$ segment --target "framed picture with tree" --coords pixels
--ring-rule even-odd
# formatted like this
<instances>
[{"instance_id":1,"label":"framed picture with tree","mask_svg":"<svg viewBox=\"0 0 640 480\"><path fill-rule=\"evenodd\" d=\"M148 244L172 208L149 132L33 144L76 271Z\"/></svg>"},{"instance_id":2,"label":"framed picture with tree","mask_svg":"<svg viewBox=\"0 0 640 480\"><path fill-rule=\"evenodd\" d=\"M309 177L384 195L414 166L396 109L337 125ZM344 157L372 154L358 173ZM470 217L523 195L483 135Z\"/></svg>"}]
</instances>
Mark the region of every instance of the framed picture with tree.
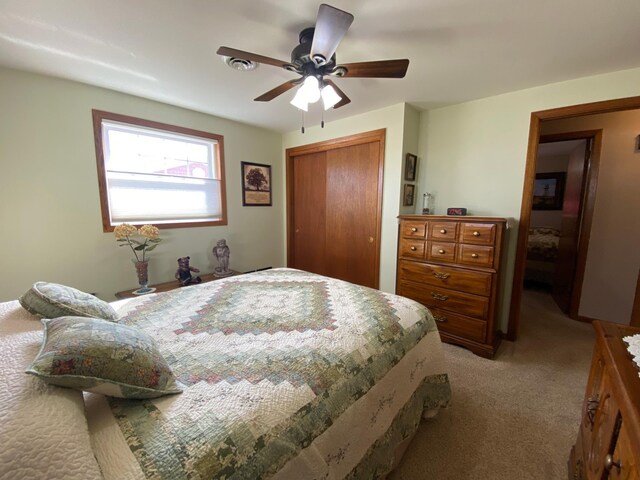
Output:
<instances>
[{"instance_id":1,"label":"framed picture with tree","mask_svg":"<svg viewBox=\"0 0 640 480\"><path fill-rule=\"evenodd\" d=\"M247 162L241 162L242 176L242 184L243 206L272 206L271 168L270 165L259 164Z\"/></svg>"}]
</instances>

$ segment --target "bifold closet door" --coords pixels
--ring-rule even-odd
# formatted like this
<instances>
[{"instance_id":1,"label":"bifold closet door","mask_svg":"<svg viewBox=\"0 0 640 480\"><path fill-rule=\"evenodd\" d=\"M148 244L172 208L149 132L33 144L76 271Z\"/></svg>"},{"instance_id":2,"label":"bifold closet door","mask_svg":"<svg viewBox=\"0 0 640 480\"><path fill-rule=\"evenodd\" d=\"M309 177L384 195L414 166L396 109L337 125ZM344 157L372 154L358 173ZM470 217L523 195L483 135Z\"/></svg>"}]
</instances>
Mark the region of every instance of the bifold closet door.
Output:
<instances>
[{"instance_id":1,"label":"bifold closet door","mask_svg":"<svg viewBox=\"0 0 640 480\"><path fill-rule=\"evenodd\" d=\"M327 275L361 285L376 288L377 259L376 250L378 195L379 165L379 142L373 142L326 151L326 267Z\"/></svg>"},{"instance_id":2,"label":"bifold closet door","mask_svg":"<svg viewBox=\"0 0 640 480\"><path fill-rule=\"evenodd\" d=\"M295 206L293 219L294 231L293 257L295 260L291 267L323 275L328 275L325 258L326 220L326 152L320 152L294 157L293 201Z\"/></svg>"},{"instance_id":3,"label":"bifold closet door","mask_svg":"<svg viewBox=\"0 0 640 480\"><path fill-rule=\"evenodd\" d=\"M373 141L294 156L292 174L292 235L289 247L292 251L289 266L374 288L378 288L380 214L382 179L381 141Z\"/></svg>"}]
</instances>

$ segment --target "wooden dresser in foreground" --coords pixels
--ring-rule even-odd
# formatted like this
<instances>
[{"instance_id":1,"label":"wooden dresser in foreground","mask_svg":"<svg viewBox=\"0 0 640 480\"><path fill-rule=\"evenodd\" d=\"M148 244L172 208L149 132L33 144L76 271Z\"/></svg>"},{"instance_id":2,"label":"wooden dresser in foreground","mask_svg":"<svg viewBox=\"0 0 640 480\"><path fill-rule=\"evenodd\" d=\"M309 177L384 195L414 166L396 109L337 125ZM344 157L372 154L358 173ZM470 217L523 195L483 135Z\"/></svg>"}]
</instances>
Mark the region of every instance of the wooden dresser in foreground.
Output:
<instances>
[{"instance_id":1,"label":"wooden dresser in foreground","mask_svg":"<svg viewBox=\"0 0 640 480\"><path fill-rule=\"evenodd\" d=\"M625 326L606 322L594 321L596 341L582 412L582 418L576 443L571 450L569 462L569 480L594 480L609 479L640 480L640 383L639 370L633 361L622 338L640 333L640 328Z\"/></svg>"},{"instance_id":2,"label":"wooden dresser in foreground","mask_svg":"<svg viewBox=\"0 0 640 480\"><path fill-rule=\"evenodd\" d=\"M400 216L397 276L396 292L400 295L416 300L429 308L434 315L443 341L464 346L479 355L489 358L493 357L500 343L497 326L497 294L500 281L502 248L506 220L502 218L482 217L416 216Z\"/></svg>"}]
</instances>

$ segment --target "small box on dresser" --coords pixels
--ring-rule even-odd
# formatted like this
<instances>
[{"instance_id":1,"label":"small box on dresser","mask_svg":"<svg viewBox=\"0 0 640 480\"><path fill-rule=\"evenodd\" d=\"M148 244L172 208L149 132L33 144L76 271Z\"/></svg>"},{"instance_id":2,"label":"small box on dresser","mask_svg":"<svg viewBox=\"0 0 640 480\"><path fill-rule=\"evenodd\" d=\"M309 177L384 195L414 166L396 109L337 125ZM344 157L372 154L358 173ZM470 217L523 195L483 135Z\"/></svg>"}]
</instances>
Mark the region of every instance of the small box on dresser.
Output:
<instances>
[{"instance_id":1,"label":"small box on dresser","mask_svg":"<svg viewBox=\"0 0 640 480\"><path fill-rule=\"evenodd\" d=\"M497 304L501 275L501 259L505 234L506 219L489 217L409 216L400 216L396 293L411 298L427 306L434 315L443 341L463 346L484 357L493 358L501 339L498 330L497 316L498 312Z\"/></svg>"}]
</instances>

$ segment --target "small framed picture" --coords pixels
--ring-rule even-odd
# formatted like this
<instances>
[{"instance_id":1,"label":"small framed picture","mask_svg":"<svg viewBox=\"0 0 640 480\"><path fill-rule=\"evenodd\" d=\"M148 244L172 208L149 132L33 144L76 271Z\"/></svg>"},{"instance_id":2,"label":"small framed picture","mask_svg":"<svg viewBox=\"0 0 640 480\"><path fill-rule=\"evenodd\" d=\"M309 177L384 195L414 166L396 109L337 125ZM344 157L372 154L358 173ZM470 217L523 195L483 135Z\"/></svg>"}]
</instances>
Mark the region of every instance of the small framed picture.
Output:
<instances>
[{"instance_id":1,"label":"small framed picture","mask_svg":"<svg viewBox=\"0 0 640 480\"><path fill-rule=\"evenodd\" d=\"M404 179L408 181L415 181L416 177L417 161L417 156L409 153L406 154Z\"/></svg>"},{"instance_id":2,"label":"small framed picture","mask_svg":"<svg viewBox=\"0 0 640 480\"><path fill-rule=\"evenodd\" d=\"M536 174L533 197L533 210L562 210L566 172L553 172L551 173L542 173Z\"/></svg>"},{"instance_id":3,"label":"small framed picture","mask_svg":"<svg viewBox=\"0 0 640 480\"><path fill-rule=\"evenodd\" d=\"M414 192L415 194L415 185L411 184L404 184L403 197L403 206L410 206L414 205L415 197Z\"/></svg>"},{"instance_id":4,"label":"small framed picture","mask_svg":"<svg viewBox=\"0 0 640 480\"><path fill-rule=\"evenodd\" d=\"M243 206L272 206L271 166L267 165L247 162L241 162L242 176L242 196Z\"/></svg>"}]
</instances>

